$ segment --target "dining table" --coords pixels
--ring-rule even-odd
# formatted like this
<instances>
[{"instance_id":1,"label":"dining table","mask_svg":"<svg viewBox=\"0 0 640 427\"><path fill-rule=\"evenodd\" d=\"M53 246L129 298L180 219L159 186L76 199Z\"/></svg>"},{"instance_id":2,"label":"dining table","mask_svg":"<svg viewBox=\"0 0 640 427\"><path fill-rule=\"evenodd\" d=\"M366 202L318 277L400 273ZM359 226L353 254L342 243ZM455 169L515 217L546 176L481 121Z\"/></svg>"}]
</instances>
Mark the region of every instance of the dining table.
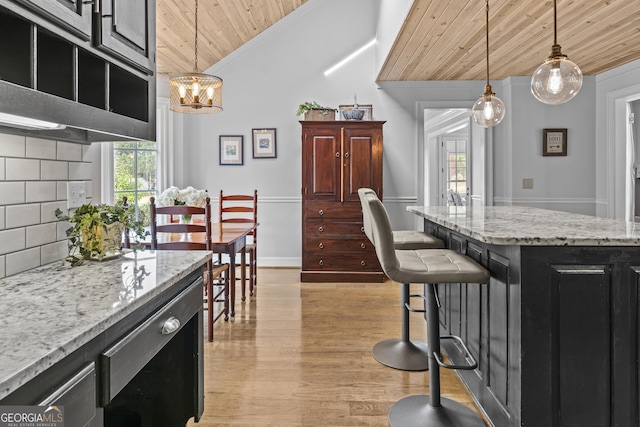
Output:
<instances>
[{"instance_id":1,"label":"dining table","mask_svg":"<svg viewBox=\"0 0 640 427\"><path fill-rule=\"evenodd\" d=\"M211 232L212 243L211 248L212 252L218 254L226 254L229 258L229 271L228 275L229 287L229 316L235 317L236 279L236 255L240 253L241 263L240 276L240 280L242 284L242 301L246 299L244 282L246 281L245 257L246 239L247 235L257 227L260 223L212 223ZM158 243L170 241L181 241L204 242L205 237L205 233L175 233L158 233ZM145 246L150 247L150 242L144 241Z\"/></svg>"}]
</instances>

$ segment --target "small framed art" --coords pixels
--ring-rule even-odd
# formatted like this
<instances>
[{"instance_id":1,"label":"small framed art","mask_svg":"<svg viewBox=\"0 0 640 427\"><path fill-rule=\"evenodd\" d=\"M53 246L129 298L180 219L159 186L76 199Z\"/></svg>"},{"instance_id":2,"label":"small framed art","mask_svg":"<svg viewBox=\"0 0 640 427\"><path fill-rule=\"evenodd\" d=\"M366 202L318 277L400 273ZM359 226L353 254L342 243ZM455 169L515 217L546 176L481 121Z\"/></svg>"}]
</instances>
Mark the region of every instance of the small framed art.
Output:
<instances>
[{"instance_id":1,"label":"small framed art","mask_svg":"<svg viewBox=\"0 0 640 427\"><path fill-rule=\"evenodd\" d=\"M567 128L563 129L543 129L543 156L567 156Z\"/></svg>"},{"instance_id":2,"label":"small framed art","mask_svg":"<svg viewBox=\"0 0 640 427\"><path fill-rule=\"evenodd\" d=\"M219 156L219 165L243 165L243 136L239 135L221 135L219 138L220 149Z\"/></svg>"},{"instance_id":3,"label":"small framed art","mask_svg":"<svg viewBox=\"0 0 640 427\"><path fill-rule=\"evenodd\" d=\"M252 129L253 147L253 158L277 158L276 149L276 128L267 128L265 129Z\"/></svg>"}]
</instances>

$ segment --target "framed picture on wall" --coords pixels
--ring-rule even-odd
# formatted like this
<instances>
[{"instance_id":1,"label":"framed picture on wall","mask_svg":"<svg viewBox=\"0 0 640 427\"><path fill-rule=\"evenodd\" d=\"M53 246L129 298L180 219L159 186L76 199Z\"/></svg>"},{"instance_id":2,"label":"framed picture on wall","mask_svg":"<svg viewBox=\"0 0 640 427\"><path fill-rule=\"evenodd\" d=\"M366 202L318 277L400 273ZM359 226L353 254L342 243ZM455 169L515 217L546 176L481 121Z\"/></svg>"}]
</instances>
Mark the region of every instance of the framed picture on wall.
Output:
<instances>
[{"instance_id":1,"label":"framed picture on wall","mask_svg":"<svg viewBox=\"0 0 640 427\"><path fill-rule=\"evenodd\" d=\"M567 128L563 129L543 129L543 156L567 156Z\"/></svg>"},{"instance_id":2,"label":"framed picture on wall","mask_svg":"<svg viewBox=\"0 0 640 427\"><path fill-rule=\"evenodd\" d=\"M253 158L277 158L276 149L276 128L266 128L264 129L252 129L253 147Z\"/></svg>"},{"instance_id":3,"label":"framed picture on wall","mask_svg":"<svg viewBox=\"0 0 640 427\"><path fill-rule=\"evenodd\" d=\"M221 135L219 138L219 165L243 165L243 135Z\"/></svg>"}]
</instances>

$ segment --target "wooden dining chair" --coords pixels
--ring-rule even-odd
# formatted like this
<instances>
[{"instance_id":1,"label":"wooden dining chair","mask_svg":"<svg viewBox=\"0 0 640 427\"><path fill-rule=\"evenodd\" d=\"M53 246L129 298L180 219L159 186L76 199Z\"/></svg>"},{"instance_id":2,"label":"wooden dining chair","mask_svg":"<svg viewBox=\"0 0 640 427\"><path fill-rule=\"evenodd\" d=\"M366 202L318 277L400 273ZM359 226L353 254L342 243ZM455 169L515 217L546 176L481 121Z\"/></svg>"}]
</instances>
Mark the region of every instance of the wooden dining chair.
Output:
<instances>
[{"instance_id":1,"label":"wooden dining chair","mask_svg":"<svg viewBox=\"0 0 640 427\"><path fill-rule=\"evenodd\" d=\"M151 196L150 203L151 223L150 227L151 237L151 249L156 250L212 250L211 227L211 213L210 198L206 197L206 203L204 208L182 205L176 206L156 207L155 198ZM229 308L228 264L214 263L211 259L207 262L204 274L204 301L207 312L208 334L208 340L213 342L214 332L214 322L224 314L224 319L228 320ZM172 223L169 219L171 215L175 216L184 215L198 215L204 218L203 222L187 223ZM224 301L224 309L214 314L214 302ZM223 282L220 290L215 290L213 282L217 279ZM157 220L162 216L163 221Z\"/></svg>"},{"instance_id":2,"label":"wooden dining chair","mask_svg":"<svg viewBox=\"0 0 640 427\"><path fill-rule=\"evenodd\" d=\"M258 195L257 190L254 190L253 195L224 195L222 190L220 190L219 205L219 223L250 223L257 224L257 211ZM252 240L245 246L245 250L249 257L248 267L249 269L248 279L249 283L249 294L252 296L257 285L257 227L246 235L251 236ZM246 290L245 283L242 283L242 300L246 300Z\"/></svg>"}]
</instances>

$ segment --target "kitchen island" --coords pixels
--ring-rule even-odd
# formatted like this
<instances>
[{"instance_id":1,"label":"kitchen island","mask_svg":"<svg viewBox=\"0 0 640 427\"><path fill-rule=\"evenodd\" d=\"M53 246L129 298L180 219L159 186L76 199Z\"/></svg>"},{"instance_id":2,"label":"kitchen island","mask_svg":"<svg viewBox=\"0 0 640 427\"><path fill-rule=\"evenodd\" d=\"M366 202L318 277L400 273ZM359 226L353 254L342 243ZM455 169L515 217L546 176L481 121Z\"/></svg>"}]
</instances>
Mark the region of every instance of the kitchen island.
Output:
<instances>
[{"instance_id":1,"label":"kitchen island","mask_svg":"<svg viewBox=\"0 0 640 427\"><path fill-rule=\"evenodd\" d=\"M0 279L0 405L63 405L66 424L70 426L149 425L183 426L189 418L199 419L203 409L203 321L202 288L203 266L213 254L205 251L138 251L113 260L85 263L74 268L62 261Z\"/></svg>"},{"instance_id":2,"label":"kitchen island","mask_svg":"<svg viewBox=\"0 0 640 427\"><path fill-rule=\"evenodd\" d=\"M640 228L634 223L527 207L503 206L499 207L408 207L409 211L423 217L426 231L443 239L448 247L474 258L491 272L490 285L464 284L439 287L441 332L461 335L480 363L476 371L458 371L473 395L495 426L638 426L640 369L638 358L640 351L638 306L640 301ZM442 347L455 359L461 352L448 340Z\"/></svg>"}]
</instances>

